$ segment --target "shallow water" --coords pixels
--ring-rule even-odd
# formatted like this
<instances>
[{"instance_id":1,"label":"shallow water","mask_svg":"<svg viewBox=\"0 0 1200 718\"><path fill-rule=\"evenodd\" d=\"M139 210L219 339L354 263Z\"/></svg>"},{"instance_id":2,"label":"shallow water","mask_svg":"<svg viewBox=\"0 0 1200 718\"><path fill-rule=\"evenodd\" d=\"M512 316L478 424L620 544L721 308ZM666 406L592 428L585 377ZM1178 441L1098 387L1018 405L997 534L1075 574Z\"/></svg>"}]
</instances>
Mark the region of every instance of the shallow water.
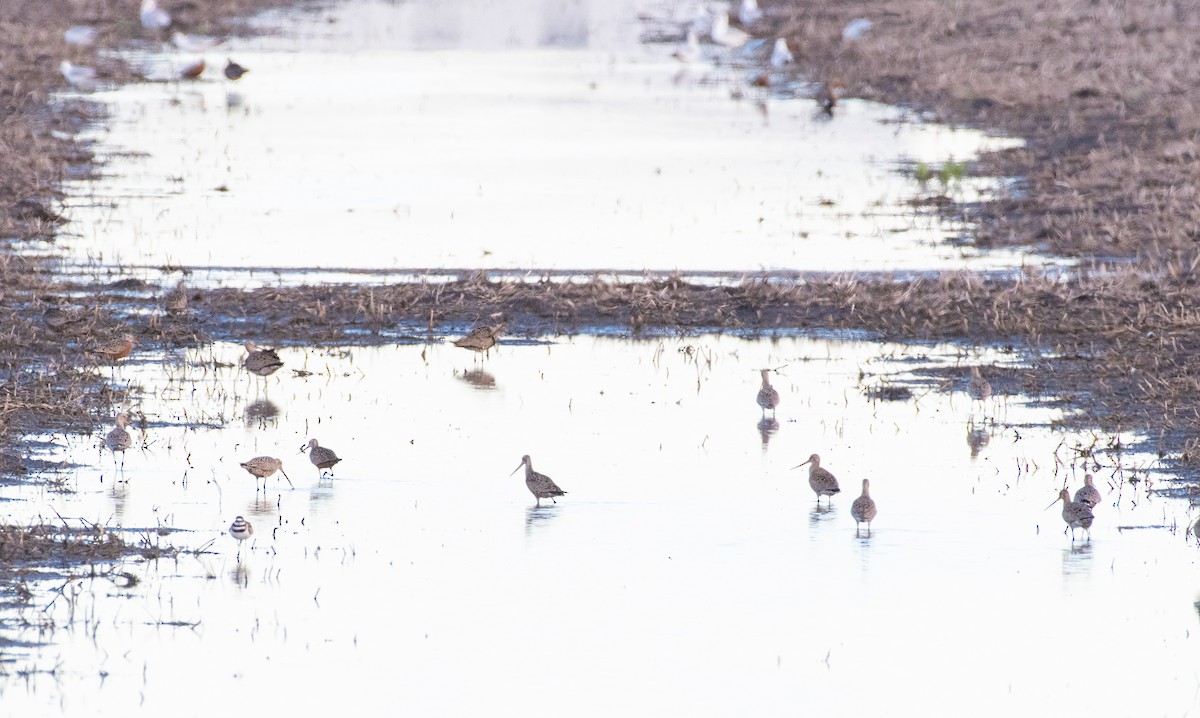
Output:
<instances>
[{"instance_id":1,"label":"shallow water","mask_svg":"<svg viewBox=\"0 0 1200 718\"><path fill-rule=\"evenodd\" d=\"M1182 534L1189 507L1121 481L1154 465L1153 456L1097 452L1099 485L1106 494L1089 542L1070 542L1056 509L1042 511L1065 480L1078 487L1083 468L1069 447L1093 442L1048 428L1058 414L1014 395L974 407L959 385L943 389L915 374L965 361L955 347L905 347L831 339L745 340L730 336L650 341L582 336L503 344L483 363L446 344L281 351L288 367L260 385L231 368L242 352L236 345L121 367L117 379L143 385L148 426L120 472L95 437L70 438L55 458L76 461L65 494L34 486L5 489L7 520L62 516L130 528L176 528L155 541L207 551L175 560L122 565L140 581L128 589L104 579L73 581L53 604L44 584L26 618L58 624L22 662L45 671L0 684L13 714L87 710L110 716L134 708L199 715L216 710L334 709L349 702L370 711L403 710L420 715L597 715L623 711L702 715L793 715L798 707L841 716L926 709L931 695L982 714L1180 715L1196 700L1197 550ZM815 451L842 482L831 510L817 509L803 472L789 470ZM513 469L525 453L569 494L539 510ZM780 367L778 429L764 437L753 398L762 366ZM236 462L263 453L282 456L295 488L273 479L265 498ZM861 478L870 478L880 512L870 537L857 537L848 510ZM340 453L335 479L323 481L297 450L311 436ZM258 529L239 561L225 527L240 513ZM863 392L884 382L913 391L907 401L875 402ZM972 425L988 439L974 450L967 438Z\"/></svg>"},{"instance_id":2,"label":"shallow water","mask_svg":"<svg viewBox=\"0 0 1200 718\"><path fill-rule=\"evenodd\" d=\"M268 14L259 24L279 35L233 42L208 58L212 67L201 82L140 84L95 94L113 117L87 134L105 165L102 179L67 183L74 236L63 239L66 272L101 273L129 271L151 278L159 266L194 269L193 281L244 284L308 281L380 281L420 270L521 269L572 271L795 272L1009 268L1053 261L1009 250L981 253L952 241L965 233L961 223L915 213L908 201L942 191L936 181L923 189L899 169L917 162L969 161L982 150L1020 142L916 121L902 110L868 102L846 101L832 120L816 114L814 102L744 86L764 50L736 54L708 47L705 61L685 67L671 57L674 45L639 41L653 26L637 14L671 16L672 6L635 0L403 2L358 0L322 12ZM174 51L133 56L151 76L170 77L188 57ZM969 202L996 190L999 180L967 177L949 192ZM219 77L226 54L252 70L236 84Z\"/></svg>"}]
</instances>

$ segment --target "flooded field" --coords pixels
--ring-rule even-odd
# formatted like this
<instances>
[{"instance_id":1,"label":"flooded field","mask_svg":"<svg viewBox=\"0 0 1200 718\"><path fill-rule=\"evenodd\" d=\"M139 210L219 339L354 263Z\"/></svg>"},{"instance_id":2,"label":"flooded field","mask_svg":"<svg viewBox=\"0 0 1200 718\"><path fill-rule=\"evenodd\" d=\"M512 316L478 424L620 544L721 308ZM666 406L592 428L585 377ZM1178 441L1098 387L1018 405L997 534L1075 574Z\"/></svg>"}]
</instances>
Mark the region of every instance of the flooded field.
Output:
<instances>
[{"instance_id":1,"label":"flooded field","mask_svg":"<svg viewBox=\"0 0 1200 718\"><path fill-rule=\"evenodd\" d=\"M831 118L820 113L805 84L790 82L769 90L748 86L768 48L706 46L702 59L686 65L671 57L677 44L642 42L649 32L682 32L676 23L644 19L670 17L681 8L646 2L379 2L363 0L316 12L271 14L257 24L277 35L230 42L208 58L212 66L199 82L143 83L90 95L106 104L112 120L87 132L104 164L104 179L69 183L72 224L62 240L66 272L129 272L154 278L156 268L187 267L194 281L238 285L306 281L383 281L420 272L487 268L519 274L525 270L720 273L1010 268L1056 261L1012 251L981 253L958 242L966 226L911 203L945 194L971 202L996 190L1002 180L964 175L947 183L914 181L912 167L967 163L981 151L1020 142L917 121L909 112L873 103L846 101ZM151 77L172 77L191 56L173 50L132 56ZM226 55L252 70L235 84L220 76Z\"/></svg>"},{"instance_id":2,"label":"flooded field","mask_svg":"<svg viewBox=\"0 0 1200 718\"><path fill-rule=\"evenodd\" d=\"M200 550L171 560L124 562L108 577L39 582L20 638L46 643L20 652L29 672L5 680L4 701L15 713L165 711L333 709L349 700L366 708L400 707L417 714L596 715L634 708L704 715L792 715L800 707L838 716L925 706L931 691L989 715L1102 708L1107 715L1182 715L1196 698L1196 548L1184 536L1188 504L1147 491L1153 456L1104 449L1117 437L1065 436L1049 426L1059 415L1005 389L984 405L967 398L964 379L943 385L920 376L1009 360L1003 356L965 357L952 347L906 347L843 339L701 337L642 341L582 336L504 343L483 363L448 344L281 350L286 367L265 382L233 368L244 352L232 344L120 367L117 378L143 387L145 399L135 406L134 446L120 468L99 437L51 437L64 447L45 457L72 461L64 486L33 485L4 489L6 518L98 522L156 543ZM1089 541L1065 537L1058 507L1043 511L1064 483L1076 488L1090 470L1104 494ZM842 484L830 508L818 507L799 463L816 451ZM568 494L538 509L515 469L525 453ZM264 494L237 464L260 453L281 457L295 488L275 476ZM866 477L880 510L869 537L857 537L848 508ZM761 367L777 367L778 428L765 424L754 400ZM312 437L340 454L333 479L323 479L298 449ZM225 530L238 514L257 529L240 553ZM1137 691L1127 685L1131 663L1140 675Z\"/></svg>"}]
</instances>

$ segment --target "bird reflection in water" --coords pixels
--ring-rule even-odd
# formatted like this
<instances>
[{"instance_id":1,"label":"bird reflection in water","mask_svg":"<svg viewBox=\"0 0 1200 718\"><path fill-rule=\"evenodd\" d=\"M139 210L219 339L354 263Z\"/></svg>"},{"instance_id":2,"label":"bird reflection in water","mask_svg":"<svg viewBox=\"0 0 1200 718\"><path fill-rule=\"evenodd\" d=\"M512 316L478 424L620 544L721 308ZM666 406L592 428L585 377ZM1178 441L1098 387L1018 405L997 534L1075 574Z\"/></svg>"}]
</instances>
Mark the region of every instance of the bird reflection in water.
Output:
<instances>
[{"instance_id":1,"label":"bird reflection in water","mask_svg":"<svg viewBox=\"0 0 1200 718\"><path fill-rule=\"evenodd\" d=\"M561 505L555 504L547 505L527 507L525 515L525 533L528 537L534 530L544 528L562 509Z\"/></svg>"},{"instance_id":2,"label":"bird reflection in water","mask_svg":"<svg viewBox=\"0 0 1200 718\"><path fill-rule=\"evenodd\" d=\"M830 505L822 505L818 504L811 509L809 518L811 526L816 526L824 522L831 520L836 517L835 509Z\"/></svg>"},{"instance_id":3,"label":"bird reflection in water","mask_svg":"<svg viewBox=\"0 0 1200 718\"><path fill-rule=\"evenodd\" d=\"M970 458L974 460L977 458L982 449L989 445L991 434L984 424L976 425L972 419L967 426L967 442L970 449Z\"/></svg>"},{"instance_id":4,"label":"bird reflection in water","mask_svg":"<svg viewBox=\"0 0 1200 718\"><path fill-rule=\"evenodd\" d=\"M475 369L466 371L459 375L459 378L477 389L487 391L496 389L496 381L494 376L487 372L479 369Z\"/></svg>"},{"instance_id":5,"label":"bird reflection in water","mask_svg":"<svg viewBox=\"0 0 1200 718\"><path fill-rule=\"evenodd\" d=\"M763 449L766 449L773 434L777 432L780 426L778 421L774 418L768 418L764 417L757 423L756 427L760 434Z\"/></svg>"},{"instance_id":6,"label":"bird reflection in water","mask_svg":"<svg viewBox=\"0 0 1200 718\"><path fill-rule=\"evenodd\" d=\"M238 562L233 570L229 574L231 581L240 588L248 588L248 561L245 562Z\"/></svg>"},{"instance_id":7,"label":"bird reflection in water","mask_svg":"<svg viewBox=\"0 0 1200 718\"><path fill-rule=\"evenodd\" d=\"M268 399L260 399L247 405L245 409L245 418L247 424L256 424L261 428L277 420L280 408Z\"/></svg>"}]
</instances>

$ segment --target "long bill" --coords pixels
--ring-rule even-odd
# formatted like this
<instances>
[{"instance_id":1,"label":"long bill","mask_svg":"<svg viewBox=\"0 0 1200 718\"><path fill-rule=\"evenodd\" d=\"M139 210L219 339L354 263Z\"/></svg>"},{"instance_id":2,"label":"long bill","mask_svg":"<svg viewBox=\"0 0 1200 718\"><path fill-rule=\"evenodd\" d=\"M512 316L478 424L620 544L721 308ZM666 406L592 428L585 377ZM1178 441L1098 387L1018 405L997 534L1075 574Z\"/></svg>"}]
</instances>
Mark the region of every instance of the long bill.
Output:
<instances>
[{"instance_id":1,"label":"long bill","mask_svg":"<svg viewBox=\"0 0 1200 718\"><path fill-rule=\"evenodd\" d=\"M1057 498L1056 498L1052 503L1043 509L1043 511L1048 510L1058 503L1058 502L1063 500L1061 496Z\"/></svg>"},{"instance_id":2,"label":"long bill","mask_svg":"<svg viewBox=\"0 0 1200 718\"><path fill-rule=\"evenodd\" d=\"M811 463L811 459L806 461L799 465L792 467L791 471L799 468L810 463Z\"/></svg>"},{"instance_id":3,"label":"long bill","mask_svg":"<svg viewBox=\"0 0 1200 718\"><path fill-rule=\"evenodd\" d=\"M294 485L284 470L280 466L279 472L283 474L285 478L288 482L290 487L294 488Z\"/></svg>"},{"instance_id":4,"label":"long bill","mask_svg":"<svg viewBox=\"0 0 1200 718\"><path fill-rule=\"evenodd\" d=\"M522 468L525 466L524 462L520 463L517 468L512 471L509 476L513 475L514 474Z\"/></svg>"}]
</instances>

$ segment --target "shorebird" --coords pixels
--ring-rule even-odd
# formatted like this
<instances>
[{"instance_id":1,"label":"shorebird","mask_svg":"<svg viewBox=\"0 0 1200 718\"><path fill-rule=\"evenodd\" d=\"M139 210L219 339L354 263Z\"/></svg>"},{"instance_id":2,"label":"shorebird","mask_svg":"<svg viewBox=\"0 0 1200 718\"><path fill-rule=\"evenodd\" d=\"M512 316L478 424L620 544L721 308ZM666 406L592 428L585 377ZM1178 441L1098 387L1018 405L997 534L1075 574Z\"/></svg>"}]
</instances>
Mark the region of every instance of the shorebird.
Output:
<instances>
[{"instance_id":1,"label":"shorebird","mask_svg":"<svg viewBox=\"0 0 1200 718\"><path fill-rule=\"evenodd\" d=\"M970 370L970 378L968 382L968 393L971 399L978 401L986 401L992 396L992 389L990 383L982 377L978 366L973 366Z\"/></svg>"},{"instance_id":2,"label":"shorebird","mask_svg":"<svg viewBox=\"0 0 1200 718\"><path fill-rule=\"evenodd\" d=\"M710 36L713 42L731 49L739 48L749 40L750 36L744 31L730 27L727 13L722 10L718 10L715 15L710 30Z\"/></svg>"},{"instance_id":3,"label":"shorebird","mask_svg":"<svg viewBox=\"0 0 1200 718\"><path fill-rule=\"evenodd\" d=\"M86 66L77 66L67 60L63 60L60 64L60 71L63 76L73 88L83 91L90 91L96 88L97 73L94 68Z\"/></svg>"},{"instance_id":4,"label":"shorebird","mask_svg":"<svg viewBox=\"0 0 1200 718\"><path fill-rule=\"evenodd\" d=\"M95 357L109 361L114 363L119 360L128 356L131 352L137 342L132 335L125 333L121 337L110 340L97 345L88 350Z\"/></svg>"},{"instance_id":5,"label":"shorebird","mask_svg":"<svg viewBox=\"0 0 1200 718\"><path fill-rule=\"evenodd\" d=\"M260 478L264 479L264 491L266 486L265 479L270 477L277 471L283 474L290 486L294 486L284 470L280 459L268 456L259 456L243 462L239 465L256 478L256 491L257 489L257 479Z\"/></svg>"},{"instance_id":6,"label":"shorebird","mask_svg":"<svg viewBox=\"0 0 1200 718\"><path fill-rule=\"evenodd\" d=\"M252 537L254 530L252 525L241 516L237 516L228 529L228 533L237 541L238 551L237 557L240 562L240 551L242 542Z\"/></svg>"},{"instance_id":7,"label":"shorebird","mask_svg":"<svg viewBox=\"0 0 1200 718\"><path fill-rule=\"evenodd\" d=\"M686 64L690 64L699 60L702 55L702 50L696 32L689 28L687 31L685 41L672 53L672 57L681 62Z\"/></svg>"},{"instance_id":8,"label":"shorebird","mask_svg":"<svg viewBox=\"0 0 1200 718\"><path fill-rule=\"evenodd\" d=\"M1085 474L1084 481L1084 486L1080 487L1074 495L1074 502L1086 505L1089 509L1093 508L1100 503L1102 497L1099 491L1094 486L1092 474Z\"/></svg>"},{"instance_id":9,"label":"shorebird","mask_svg":"<svg viewBox=\"0 0 1200 718\"><path fill-rule=\"evenodd\" d=\"M740 23L744 26L750 26L757 22L762 18L764 13L758 6L757 0L741 0L738 12L738 18Z\"/></svg>"},{"instance_id":10,"label":"shorebird","mask_svg":"<svg viewBox=\"0 0 1200 718\"><path fill-rule=\"evenodd\" d=\"M770 383L768 369L761 369L762 385L756 397L757 404L762 408L762 415L765 419L765 412L768 408L772 411L773 417L780 400L777 390L772 387Z\"/></svg>"},{"instance_id":11,"label":"shorebird","mask_svg":"<svg viewBox=\"0 0 1200 718\"><path fill-rule=\"evenodd\" d=\"M809 484L816 494L818 506L822 495L830 497L840 492L837 480L830 472L820 467L820 456L814 453L803 463L792 468L797 469L805 465L810 465L809 474Z\"/></svg>"},{"instance_id":12,"label":"shorebird","mask_svg":"<svg viewBox=\"0 0 1200 718\"><path fill-rule=\"evenodd\" d=\"M324 469L330 469L331 471L335 464L339 463L341 460L332 449L325 447L321 447L316 439L311 439L308 443L301 448L301 453L308 451L310 460L318 469L321 476L324 476Z\"/></svg>"},{"instance_id":13,"label":"shorebird","mask_svg":"<svg viewBox=\"0 0 1200 718\"><path fill-rule=\"evenodd\" d=\"M116 427L108 432L105 438L105 444L114 453L114 460L117 453L121 452L121 466L123 467L125 453L132 445L132 437L125 427L130 426L130 420L127 414L123 413L119 413L115 418Z\"/></svg>"},{"instance_id":14,"label":"shorebird","mask_svg":"<svg viewBox=\"0 0 1200 718\"><path fill-rule=\"evenodd\" d=\"M536 498L540 508L540 498L549 498L556 504L555 497L564 495L568 493L561 489L547 476L533 470L530 455L524 455L520 465L510 473L510 477L523 467L525 468L525 481L528 488Z\"/></svg>"},{"instance_id":15,"label":"shorebird","mask_svg":"<svg viewBox=\"0 0 1200 718\"><path fill-rule=\"evenodd\" d=\"M1200 542L1200 520L1197 520L1196 524L1193 526L1192 533L1196 537L1198 542Z\"/></svg>"},{"instance_id":16,"label":"shorebird","mask_svg":"<svg viewBox=\"0 0 1200 718\"><path fill-rule=\"evenodd\" d=\"M785 38L776 38L769 61L771 67L776 70L780 70L794 61L794 55L789 49Z\"/></svg>"},{"instance_id":17,"label":"shorebird","mask_svg":"<svg viewBox=\"0 0 1200 718\"><path fill-rule=\"evenodd\" d=\"M183 66L179 73L179 78L193 80L198 79L203 73L206 67L205 61L202 57Z\"/></svg>"},{"instance_id":18,"label":"shorebird","mask_svg":"<svg viewBox=\"0 0 1200 718\"><path fill-rule=\"evenodd\" d=\"M90 46L94 44L98 37L98 32L94 27L86 25L77 25L69 28L64 32L64 41L68 44L78 46Z\"/></svg>"},{"instance_id":19,"label":"shorebird","mask_svg":"<svg viewBox=\"0 0 1200 718\"><path fill-rule=\"evenodd\" d=\"M170 26L171 22L170 14L158 7L157 0L142 0L140 11L140 20L143 27L149 30L163 30Z\"/></svg>"},{"instance_id":20,"label":"shorebird","mask_svg":"<svg viewBox=\"0 0 1200 718\"><path fill-rule=\"evenodd\" d=\"M877 508L875 503L869 494L869 480L864 479L862 485L862 494L851 504L851 514L856 522L856 536L859 529L859 524L866 522L868 528L868 537L870 534L870 527L872 520L877 516Z\"/></svg>"},{"instance_id":21,"label":"shorebird","mask_svg":"<svg viewBox=\"0 0 1200 718\"><path fill-rule=\"evenodd\" d=\"M842 87L838 82L821 82L821 84L814 98L820 106L822 111L826 114L831 115L841 96Z\"/></svg>"},{"instance_id":22,"label":"shorebird","mask_svg":"<svg viewBox=\"0 0 1200 718\"><path fill-rule=\"evenodd\" d=\"M168 315L177 315L185 312L188 305L188 289L181 279L174 289L165 296L163 303L163 308Z\"/></svg>"},{"instance_id":23,"label":"shorebird","mask_svg":"<svg viewBox=\"0 0 1200 718\"><path fill-rule=\"evenodd\" d=\"M43 313L43 321L47 328L56 332L64 332L69 330L86 318L86 313L78 307L50 307Z\"/></svg>"},{"instance_id":24,"label":"shorebird","mask_svg":"<svg viewBox=\"0 0 1200 718\"><path fill-rule=\"evenodd\" d=\"M1064 488L1060 492L1059 497L1048 508L1059 501L1063 501L1062 518L1071 532L1072 543L1075 539L1075 528L1081 528L1086 531L1090 542L1090 527L1093 523L1094 517L1089 506L1084 503L1072 501L1068 490Z\"/></svg>"},{"instance_id":25,"label":"shorebird","mask_svg":"<svg viewBox=\"0 0 1200 718\"><path fill-rule=\"evenodd\" d=\"M243 345L248 353L242 363L248 371L256 375L264 377L269 376L283 366L283 362L274 349L261 348L253 340L246 340Z\"/></svg>"},{"instance_id":26,"label":"shorebird","mask_svg":"<svg viewBox=\"0 0 1200 718\"><path fill-rule=\"evenodd\" d=\"M227 64L223 71L226 78L235 81L239 79L249 71L249 69L227 58Z\"/></svg>"},{"instance_id":27,"label":"shorebird","mask_svg":"<svg viewBox=\"0 0 1200 718\"><path fill-rule=\"evenodd\" d=\"M181 32L177 31L171 34L171 39L174 45L185 52L202 53L215 47L221 44L223 40L209 36L195 35L187 35Z\"/></svg>"},{"instance_id":28,"label":"shorebird","mask_svg":"<svg viewBox=\"0 0 1200 718\"><path fill-rule=\"evenodd\" d=\"M485 325L477 326L464 336L454 342L455 347L468 349L478 353L486 352L496 344L497 340L506 328L506 322L489 326Z\"/></svg>"}]
</instances>

